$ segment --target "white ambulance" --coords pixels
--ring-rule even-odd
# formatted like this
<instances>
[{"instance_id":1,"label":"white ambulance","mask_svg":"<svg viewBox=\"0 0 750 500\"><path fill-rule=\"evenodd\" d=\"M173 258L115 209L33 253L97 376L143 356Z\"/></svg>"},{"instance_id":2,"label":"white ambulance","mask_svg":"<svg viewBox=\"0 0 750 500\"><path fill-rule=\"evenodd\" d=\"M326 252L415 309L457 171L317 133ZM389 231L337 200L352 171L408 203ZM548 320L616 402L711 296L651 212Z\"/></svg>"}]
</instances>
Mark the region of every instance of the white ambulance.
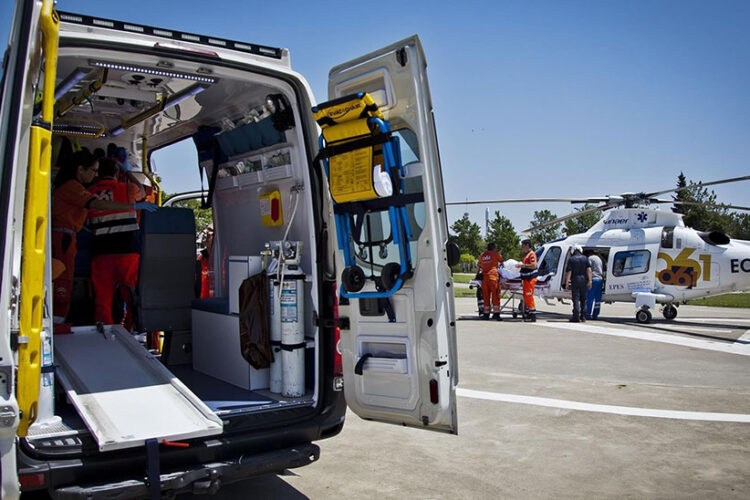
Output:
<instances>
[{"instance_id":1,"label":"white ambulance","mask_svg":"<svg viewBox=\"0 0 750 500\"><path fill-rule=\"evenodd\" d=\"M457 259L457 249L449 243L439 156L423 51L416 35L330 70L328 103L317 106L306 80L291 69L288 50L53 10L52 0L18 0L2 70L0 144L0 249L0 333L0 440L2 499L18 498L20 491L46 490L53 498L157 498L185 491L215 492L221 485L256 475L309 464L320 456L315 441L340 433L347 405L362 418L456 434L455 388L458 380L451 266ZM69 334L53 325L52 211L51 192L56 169L65 165L67 149L105 150L124 147L134 171L161 209L140 215L140 267L133 327L97 324L91 316L89 230L73 235L78 243ZM210 261L213 295L201 298L195 295L196 234L193 211L164 200L151 155L181 140L195 145L199 160L182 166L185 176L200 176L206 184L199 197L211 214L215 235ZM341 116L360 105L368 108L358 128ZM162 337L163 343L144 346L137 334ZM245 287L256 278L268 289Z\"/></svg>"}]
</instances>

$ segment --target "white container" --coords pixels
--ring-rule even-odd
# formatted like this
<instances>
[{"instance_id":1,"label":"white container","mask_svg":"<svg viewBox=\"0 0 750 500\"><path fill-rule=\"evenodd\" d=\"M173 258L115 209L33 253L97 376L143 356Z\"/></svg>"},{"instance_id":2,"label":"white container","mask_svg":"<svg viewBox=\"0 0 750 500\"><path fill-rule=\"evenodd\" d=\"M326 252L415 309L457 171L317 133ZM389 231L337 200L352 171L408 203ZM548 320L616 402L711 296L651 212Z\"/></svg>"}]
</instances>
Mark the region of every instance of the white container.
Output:
<instances>
[{"instance_id":1,"label":"white container","mask_svg":"<svg viewBox=\"0 0 750 500\"><path fill-rule=\"evenodd\" d=\"M228 256L228 280L229 310L230 314L239 314L239 290L243 281L249 277L262 272L262 260L260 256Z\"/></svg>"},{"instance_id":2,"label":"white container","mask_svg":"<svg viewBox=\"0 0 750 500\"><path fill-rule=\"evenodd\" d=\"M197 310L192 310L193 349L193 369L242 388L252 390L269 388L269 368L256 370L244 358L241 353L239 329L239 321L237 316L214 313Z\"/></svg>"}]
</instances>

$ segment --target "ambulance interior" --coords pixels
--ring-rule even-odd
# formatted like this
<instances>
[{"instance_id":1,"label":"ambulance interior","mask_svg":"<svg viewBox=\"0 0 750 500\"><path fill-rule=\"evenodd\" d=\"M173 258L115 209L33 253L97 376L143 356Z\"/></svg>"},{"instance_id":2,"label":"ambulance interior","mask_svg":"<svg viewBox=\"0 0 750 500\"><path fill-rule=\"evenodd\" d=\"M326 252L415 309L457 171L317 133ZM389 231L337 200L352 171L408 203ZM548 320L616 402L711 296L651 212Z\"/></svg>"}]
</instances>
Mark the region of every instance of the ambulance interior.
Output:
<instances>
[{"instance_id":1,"label":"ambulance interior","mask_svg":"<svg viewBox=\"0 0 750 500\"><path fill-rule=\"evenodd\" d=\"M199 177L199 163L205 190L212 193L214 238L211 261L213 297L200 299L195 296L197 238L192 209L169 207L141 215L141 259L137 296L138 332L162 332L161 363L222 420L257 413L261 419L241 420L256 425L283 409L315 406L317 395L321 339L313 322L313 311L318 311L319 285L315 265L317 254L308 157L304 137L299 116L310 103L297 103L293 87L278 78L221 66L208 67L196 63L148 55L137 55L138 63L132 62L133 55L101 50L61 47L57 72L57 106L53 132L55 141L66 139L92 151L112 143L126 148L133 168L146 186L156 187L157 177L141 173L143 159L158 149L184 140L197 145L198 163L181 165L180 175ZM302 378L302 392L273 389L270 368L255 369L243 356L240 341L240 286L247 277L260 272L274 257L262 254L275 251L281 241L289 265L271 278L271 282L291 283L299 295L294 308L299 336L293 351L296 374L289 377ZM86 265L86 234L79 234L79 252L76 267L76 292L69 322L91 327L93 320L85 311L92 308ZM86 428L71 402L67 387L57 387L54 413L63 420L59 431L44 425L44 414L32 428L29 436L65 433ZM91 368L69 366L59 334L55 336L55 364L64 369L85 372ZM269 313L280 296L279 285L271 295ZM282 349L274 345L274 360L282 359ZM169 192L170 179L164 177L160 182ZM86 375L67 373L68 381ZM154 356L143 346L144 356Z\"/></svg>"}]
</instances>

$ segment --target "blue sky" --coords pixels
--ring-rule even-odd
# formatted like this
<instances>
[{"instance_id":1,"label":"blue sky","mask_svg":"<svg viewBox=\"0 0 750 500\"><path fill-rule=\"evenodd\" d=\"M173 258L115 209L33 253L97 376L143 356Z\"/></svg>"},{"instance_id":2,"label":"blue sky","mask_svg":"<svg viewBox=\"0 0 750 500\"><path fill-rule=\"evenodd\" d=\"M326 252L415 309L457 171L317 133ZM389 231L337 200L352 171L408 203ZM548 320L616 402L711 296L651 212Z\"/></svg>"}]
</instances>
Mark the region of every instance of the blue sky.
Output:
<instances>
[{"instance_id":1,"label":"blue sky","mask_svg":"<svg viewBox=\"0 0 750 500\"><path fill-rule=\"evenodd\" d=\"M419 35L425 48L441 153L447 201L496 198L594 196L673 187L681 169L692 181L750 175L750 2L721 0L714 2L674 1L592 1L356 2L141 1L107 2L59 0L57 9L289 48L293 67L307 78L319 102L325 100L327 73L331 66L415 33ZM571 210L569 204L490 205L510 218L519 231L526 227L536 209L547 208L561 216ZM750 206L750 182L715 188L721 201ZM11 7L5 1L0 8L0 36L6 40ZM468 207L471 219L483 226L485 206ZM464 206L449 208L450 222L463 215Z\"/></svg>"}]
</instances>

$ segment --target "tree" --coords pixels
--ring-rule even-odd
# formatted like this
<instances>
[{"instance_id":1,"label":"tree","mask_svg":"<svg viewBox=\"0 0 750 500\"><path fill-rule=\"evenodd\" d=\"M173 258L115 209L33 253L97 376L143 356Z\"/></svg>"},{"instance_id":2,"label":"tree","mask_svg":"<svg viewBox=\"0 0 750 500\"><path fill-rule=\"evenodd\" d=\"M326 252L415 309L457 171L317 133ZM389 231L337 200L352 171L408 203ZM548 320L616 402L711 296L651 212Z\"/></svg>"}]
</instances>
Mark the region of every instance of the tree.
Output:
<instances>
[{"instance_id":1,"label":"tree","mask_svg":"<svg viewBox=\"0 0 750 500\"><path fill-rule=\"evenodd\" d=\"M579 216L564 222L566 236L570 236L575 234L584 233L600 220L601 216L601 211L597 211ZM595 207L595 205L589 204L585 204L581 207L574 210L579 212L591 209Z\"/></svg>"},{"instance_id":2,"label":"tree","mask_svg":"<svg viewBox=\"0 0 750 500\"><path fill-rule=\"evenodd\" d=\"M529 238L532 243L532 248L537 248L541 246L545 243L556 239L560 237L560 232L561 222L538 230L530 231ZM532 228L551 221L558 217L549 210L545 210L535 211L533 220L530 223Z\"/></svg>"},{"instance_id":3,"label":"tree","mask_svg":"<svg viewBox=\"0 0 750 500\"><path fill-rule=\"evenodd\" d=\"M681 213L683 214L683 220L686 225L694 229L702 231L717 230L730 234L734 228L735 224L731 214L726 207L718 203L716 193L692 181L688 181L687 188L681 191L682 195L681 201L692 202L688 205L682 205Z\"/></svg>"},{"instance_id":4,"label":"tree","mask_svg":"<svg viewBox=\"0 0 750 500\"><path fill-rule=\"evenodd\" d=\"M521 255L520 243L520 239L514 227L509 219L501 215L499 211L495 211L494 217L489 224L489 230L487 236L487 243L493 242L497 245L497 249L505 259L520 259Z\"/></svg>"},{"instance_id":5,"label":"tree","mask_svg":"<svg viewBox=\"0 0 750 500\"><path fill-rule=\"evenodd\" d=\"M687 184L686 178L682 171L678 176L677 189L676 193L671 198L676 201L691 201L689 198L690 194L686 188ZM685 205L676 204L672 206L672 211L676 213L684 213Z\"/></svg>"},{"instance_id":6,"label":"tree","mask_svg":"<svg viewBox=\"0 0 750 500\"><path fill-rule=\"evenodd\" d=\"M467 213L460 219L456 220L450 228L454 235L452 239L459 247L462 254L467 253L476 257L483 251L484 242L481 236L481 229L479 225L470 221Z\"/></svg>"}]
</instances>

